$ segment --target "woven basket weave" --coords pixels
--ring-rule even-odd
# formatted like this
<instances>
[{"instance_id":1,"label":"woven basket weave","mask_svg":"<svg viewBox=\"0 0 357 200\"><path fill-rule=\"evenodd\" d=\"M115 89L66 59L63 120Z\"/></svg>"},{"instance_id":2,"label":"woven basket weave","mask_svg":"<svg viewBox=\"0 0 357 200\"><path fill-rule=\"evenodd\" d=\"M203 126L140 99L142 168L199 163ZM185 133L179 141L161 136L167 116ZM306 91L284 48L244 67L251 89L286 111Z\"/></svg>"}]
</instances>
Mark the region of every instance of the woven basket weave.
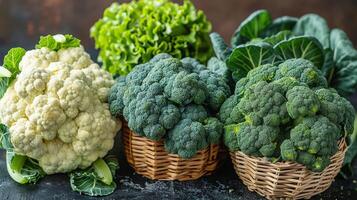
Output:
<instances>
[{"instance_id":1,"label":"woven basket weave","mask_svg":"<svg viewBox=\"0 0 357 200\"><path fill-rule=\"evenodd\" d=\"M291 162L284 162L272 163L263 158L259 158L245 155L245 154L239 151L234 152L230 152L231 158L236 172L240 178L250 191L254 191L263 196L269 199L307 199L328 189L335 177L339 172L343 163L344 158L347 146L344 138L339 143L339 150L335 155L331 157L331 164L323 171L318 173L312 172L307 169L303 165Z\"/></svg>"},{"instance_id":2,"label":"woven basket weave","mask_svg":"<svg viewBox=\"0 0 357 200\"><path fill-rule=\"evenodd\" d=\"M174 154L170 154L165 151L163 142L154 141L138 135L133 132L128 128L127 123L123 123L123 137L125 153L128 163L134 168L135 172L153 180L175 180L184 181L197 179L205 175L210 175L217 167L218 161L219 145L212 145L205 149L198 152L193 158L187 159L183 159Z\"/></svg>"}]
</instances>

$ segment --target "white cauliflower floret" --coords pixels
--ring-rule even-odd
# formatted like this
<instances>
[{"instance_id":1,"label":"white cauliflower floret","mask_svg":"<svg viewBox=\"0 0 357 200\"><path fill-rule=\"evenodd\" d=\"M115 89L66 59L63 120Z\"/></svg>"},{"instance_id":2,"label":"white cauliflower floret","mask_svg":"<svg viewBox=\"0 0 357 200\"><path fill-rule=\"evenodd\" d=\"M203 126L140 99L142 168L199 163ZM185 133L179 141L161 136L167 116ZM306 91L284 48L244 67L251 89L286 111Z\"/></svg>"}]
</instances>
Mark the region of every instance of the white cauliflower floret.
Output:
<instances>
[{"instance_id":1,"label":"white cauliflower floret","mask_svg":"<svg viewBox=\"0 0 357 200\"><path fill-rule=\"evenodd\" d=\"M75 69L79 69L86 68L91 64L94 62L90 59L90 58L89 54L85 52L82 46L73 48L66 49L62 49L58 51L59 61L69 64Z\"/></svg>"},{"instance_id":2,"label":"white cauliflower floret","mask_svg":"<svg viewBox=\"0 0 357 200\"><path fill-rule=\"evenodd\" d=\"M26 71L26 70L35 68L42 69L47 68L50 63L58 60L58 56L57 52L51 50L45 47L42 47L44 48L27 51L25 55L23 56L21 61L19 64L19 69L22 71Z\"/></svg>"},{"instance_id":3,"label":"white cauliflower floret","mask_svg":"<svg viewBox=\"0 0 357 200\"><path fill-rule=\"evenodd\" d=\"M57 52L44 48L28 51L23 57L20 63L22 70L13 83L7 90L0 102L0 118L2 123L9 127L11 141L14 147L15 152L38 160L40 165L47 174L70 172L75 169L88 167L96 160L105 156L113 146L115 135L121 127L121 122L116 120L111 116L107 102L108 91L114 82L110 74L102 69L90 59L89 55L84 50L82 46L74 48L62 49Z\"/></svg>"}]
</instances>

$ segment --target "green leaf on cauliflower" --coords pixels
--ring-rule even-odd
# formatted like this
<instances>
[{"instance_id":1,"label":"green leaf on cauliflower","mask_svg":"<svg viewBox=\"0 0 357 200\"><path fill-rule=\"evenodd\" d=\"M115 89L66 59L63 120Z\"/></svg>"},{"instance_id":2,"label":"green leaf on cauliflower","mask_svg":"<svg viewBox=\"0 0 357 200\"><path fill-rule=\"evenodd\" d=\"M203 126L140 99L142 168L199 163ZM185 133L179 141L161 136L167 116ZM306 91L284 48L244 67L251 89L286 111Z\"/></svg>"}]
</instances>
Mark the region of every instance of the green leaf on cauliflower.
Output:
<instances>
[{"instance_id":1,"label":"green leaf on cauliflower","mask_svg":"<svg viewBox=\"0 0 357 200\"><path fill-rule=\"evenodd\" d=\"M74 47L79 47L80 45L80 40L71 35L67 34L66 35L58 34L57 35L53 35L41 36L39 41L35 48L39 49L45 47L50 49L54 51L59 51L57 50Z\"/></svg>"},{"instance_id":2,"label":"green leaf on cauliflower","mask_svg":"<svg viewBox=\"0 0 357 200\"><path fill-rule=\"evenodd\" d=\"M46 175L45 173L40 166L39 166L37 161L35 160L22 155L17 154L12 151L8 151L6 152L7 168L8 172L11 178L18 183L23 184L34 184L36 183L42 178Z\"/></svg>"},{"instance_id":3,"label":"green leaf on cauliflower","mask_svg":"<svg viewBox=\"0 0 357 200\"><path fill-rule=\"evenodd\" d=\"M0 124L0 148L4 149L5 150L12 150L13 148L13 146L10 140L10 135L8 134L10 134L8 129L6 125L2 124Z\"/></svg>"},{"instance_id":4,"label":"green leaf on cauliflower","mask_svg":"<svg viewBox=\"0 0 357 200\"><path fill-rule=\"evenodd\" d=\"M116 158L112 157L113 156L109 156L104 159L99 159L95 162L94 162L92 166L88 168L83 170L79 169L69 173L70 181L71 186L73 191L76 191L83 194L91 196L105 196L113 193L116 188L116 184L112 177L115 177L115 173L118 168L119 170L119 164Z\"/></svg>"},{"instance_id":5,"label":"green leaf on cauliflower","mask_svg":"<svg viewBox=\"0 0 357 200\"><path fill-rule=\"evenodd\" d=\"M8 87L15 78L20 71L19 66L19 64L23 56L25 55L26 51L25 49L18 47L17 48L13 48L9 50L7 54L5 56L3 62L3 67L0 66L0 98L2 98Z\"/></svg>"}]
</instances>

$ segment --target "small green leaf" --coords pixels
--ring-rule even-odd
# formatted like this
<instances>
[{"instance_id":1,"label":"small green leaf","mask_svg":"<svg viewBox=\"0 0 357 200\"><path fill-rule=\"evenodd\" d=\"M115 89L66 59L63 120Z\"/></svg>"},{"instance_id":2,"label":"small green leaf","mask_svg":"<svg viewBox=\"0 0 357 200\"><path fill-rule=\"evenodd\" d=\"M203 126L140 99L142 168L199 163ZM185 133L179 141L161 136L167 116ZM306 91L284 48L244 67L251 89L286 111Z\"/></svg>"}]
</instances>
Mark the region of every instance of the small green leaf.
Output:
<instances>
[{"instance_id":1,"label":"small green leaf","mask_svg":"<svg viewBox=\"0 0 357 200\"><path fill-rule=\"evenodd\" d=\"M5 55L3 63L3 67L0 67L1 69L0 84L0 98L2 98L11 82L15 79L17 75L20 71L19 66L19 64L26 52L26 50L22 48L18 47L17 48L13 48L9 50L7 54ZM10 75L9 77L9 73L10 71Z\"/></svg>"},{"instance_id":2,"label":"small green leaf","mask_svg":"<svg viewBox=\"0 0 357 200\"><path fill-rule=\"evenodd\" d=\"M329 39L330 34L330 30L325 19L324 19L318 15L314 14L308 14L301 17L296 24L293 31L295 35L302 36L310 36L315 38L319 40L319 41L322 45L324 49L326 49L330 47L330 37Z\"/></svg>"},{"instance_id":3,"label":"small green leaf","mask_svg":"<svg viewBox=\"0 0 357 200\"><path fill-rule=\"evenodd\" d=\"M12 74L9 70L4 67L0 66L0 78L10 78Z\"/></svg>"},{"instance_id":4,"label":"small green leaf","mask_svg":"<svg viewBox=\"0 0 357 200\"><path fill-rule=\"evenodd\" d=\"M103 159L99 159L93 163L94 170L95 172L102 182L108 185L110 185L112 183L113 179L113 177L111 173L110 169Z\"/></svg>"},{"instance_id":5,"label":"small green leaf","mask_svg":"<svg viewBox=\"0 0 357 200\"><path fill-rule=\"evenodd\" d=\"M8 51L4 58L3 64L6 69L11 72L12 76L12 77L16 77L16 75L20 72L19 65L19 64L26 52L26 50L22 48L18 47L17 48L13 48Z\"/></svg>"},{"instance_id":6,"label":"small green leaf","mask_svg":"<svg viewBox=\"0 0 357 200\"><path fill-rule=\"evenodd\" d=\"M7 151L11 151L13 150L13 146L10 139L10 134L8 129L6 125L2 124L0 124L0 148L2 148L6 150Z\"/></svg>"},{"instance_id":7,"label":"small green leaf","mask_svg":"<svg viewBox=\"0 0 357 200\"><path fill-rule=\"evenodd\" d=\"M277 55L277 60L278 62L282 62L289 59L296 58L302 58L310 61L317 67L321 69L324 63L324 53L321 45L317 39L313 37L305 36L297 36L299 37L295 37L288 39L290 40L283 41L274 46L274 49Z\"/></svg>"},{"instance_id":8,"label":"small green leaf","mask_svg":"<svg viewBox=\"0 0 357 200\"><path fill-rule=\"evenodd\" d=\"M6 153L7 167L8 172L11 178L18 183L23 184L34 184L36 183L42 178L46 175L44 171L42 169L38 164L38 162L32 159L22 155L15 154L12 150L8 150Z\"/></svg>"},{"instance_id":9,"label":"small green leaf","mask_svg":"<svg viewBox=\"0 0 357 200\"><path fill-rule=\"evenodd\" d=\"M351 94L355 93L357 86L357 52L352 43L349 39L345 32L339 29L333 29L330 36L331 48L333 52L333 57L334 67L332 73L330 76L331 81L330 86L334 87L341 94L345 96L351 95Z\"/></svg>"},{"instance_id":10,"label":"small green leaf","mask_svg":"<svg viewBox=\"0 0 357 200\"><path fill-rule=\"evenodd\" d=\"M210 34L211 41L214 51L216 55L220 60L225 61L229 55L230 55L232 51L225 42L223 38L217 33L214 32Z\"/></svg>"},{"instance_id":11,"label":"small green leaf","mask_svg":"<svg viewBox=\"0 0 357 200\"><path fill-rule=\"evenodd\" d=\"M79 169L69 173L70 181L71 186L73 191L76 191L83 194L91 196L105 196L113 193L116 188L116 184L115 181L108 182L105 180L109 180L111 178L103 178L110 175L112 180L119 165L117 159L113 157L108 156L108 157L104 159L100 159L97 161L90 167L86 169L82 170ZM103 180L107 182L107 183L104 183Z\"/></svg>"},{"instance_id":12,"label":"small green leaf","mask_svg":"<svg viewBox=\"0 0 357 200\"><path fill-rule=\"evenodd\" d=\"M283 17L276 18L263 32L260 36L263 38L268 37L270 37L277 34L282 31L292 31L298 20L298 18L287 16L281 16Z\"/></svg>"},{"instance_id":13,"label":"small green leaf","mask_svg":"<svg viewBox=\"0 0 357 200\"><path fill-rule=\"evenodd\" d=\"M66 35L56 34L58 35L53 35L41 36L39 41L35 48L39 49L45 47L50 49L54 51L59 51L57 50L73 47L79 47L80 45L80 40L76 38L71 35L67 34Z\"/></svg>"},{"instance_id":14,"label":"small green leaf","mask_svg":"<svg viewBox=\"0 0 357 200\"><path fill-rule=\"evenodd\" d=\"M247 73L252 69L264 64L273 63L275 58L274 51L271 45L265 43L261 43L242 45L239 46L234 49L232 53L227 60L227 65L230 70L234 72L239 70L243 70L246 74ZM243 72L238 73L242 75Z\"/></svg>"},{"instance_id":15,"label":"small green leaf","mask_svg":"<svg viewBox=\"0 0 357 200\"><path fill-rule=\"evenodd\" d=\"M263 41L272 45L276 45L278 43L282 41L288 40L291 36L292 35L291 31L285 30L280 32L275 35L273 35L269 37L263 39L262 41Z\"/></svg>"},{"instance_id":16,"label":"small green leaf","mask_svg":"<svg viewBox=\"0 0 357 200\"><path fill-rule=\"evenodd\" d=\"M263 30L269 26L272 22L271 16L267 10L258 10L253 13L244 20L237 29L234 34L231 41L233 47L243 44L243 40L248 41L257 38L262 34Z\"/></svg>"}]
</instances>

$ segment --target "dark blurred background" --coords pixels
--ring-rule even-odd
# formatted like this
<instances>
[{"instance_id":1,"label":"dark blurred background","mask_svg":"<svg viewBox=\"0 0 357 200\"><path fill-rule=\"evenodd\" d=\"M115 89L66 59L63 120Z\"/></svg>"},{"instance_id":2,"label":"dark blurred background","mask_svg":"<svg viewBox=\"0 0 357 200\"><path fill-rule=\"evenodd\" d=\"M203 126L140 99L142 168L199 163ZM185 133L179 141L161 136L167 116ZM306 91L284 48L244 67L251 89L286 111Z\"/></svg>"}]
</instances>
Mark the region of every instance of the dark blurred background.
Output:
<instances>
[{"instance_id":1,"label":"dark blurred background","mask_svg":"<svg viewBox=\"0 0 357 200\"><path fill-rule=\"evenodd\" d=\"M70 33L75 35L81 39L84 45L88 50L92 51L93 47L93 42L89 37L89 29L95 21L99 19L102 15L103 10L113 2L113 0L11 0L0 0L0 47L2 55L6 49L15 46L21 46L27 48L31 48L38 39L40 35L51 33ZM339 27L346 31L353 43L357 45L357 0L193 0L196 7L204 11L209 19L213 24L214 30L220 33L228 40L239 23L253 11L263 8L268 9L272 14L274 18L283 15L300 16L304 14L313 12L322 16L327 19L330 27ZM127 2L130 0L118 1L121 2ZM183 2L179 0L175 2Z\"/></svg>"},{"instance_id":2,"label":"dark blurred background","mask_svg":"<svg viewBox=\"0 0 357 200\"><path fill-rule=\"evenodd\" d=\"M68 33L73 34L81 39L82 43L91 54L95 57L97 55L91 38L89 38L89 30L93 23L101 17L105 8L111 4L114 0L15 0L0 0L0 58L2 58L9 48L16 46L20 46L28 49L33 48L40 35L59 33ZM193 0L196 7L204 11L213 25L213 30L222 34L228 42L237 25L252 12L258 9L266 9L270 11L274 18L282 15L299 16L312 12L320 15L327 19L330 27L337 27L345 30L355 45L357 45L357 0ZM120 2L127 2L130 0L117 1ZM183 2L179 0L175 2Z\"/></svg>"}]
</instances>

